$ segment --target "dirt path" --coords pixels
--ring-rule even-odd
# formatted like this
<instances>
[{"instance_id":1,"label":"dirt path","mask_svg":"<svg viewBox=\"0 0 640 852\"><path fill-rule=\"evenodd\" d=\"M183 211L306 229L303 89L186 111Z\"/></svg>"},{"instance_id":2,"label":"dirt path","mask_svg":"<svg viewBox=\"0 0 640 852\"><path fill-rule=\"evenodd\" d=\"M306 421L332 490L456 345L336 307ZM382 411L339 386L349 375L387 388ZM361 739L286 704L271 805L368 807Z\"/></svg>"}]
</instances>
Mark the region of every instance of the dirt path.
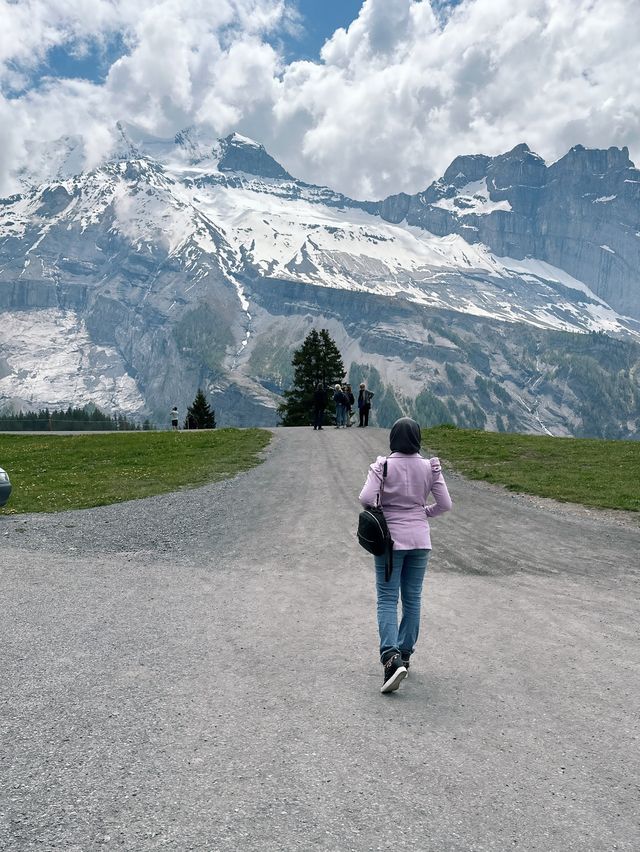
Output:
<instances>
[{"instance_id":1,"label":"dirt path","mask_svg":"<svg viewBox=\"0 0 640 852\"><path fill-rule=\"evenodd\" d=\"M391 697L380 696L372 566L354 539L357 498L369 462L386 449L382 430L277 430L266 463L226 484L119 506L47 517L0 519L0 591L3 601L2 635L0 848L10 850L296 850L545 850L635 850L638 845L638 590L640 527L598 513L572 512L448 475L455 512L433 521L434 552L424 598L423 631L409 680Z\"/></svg>"}]
</instances>

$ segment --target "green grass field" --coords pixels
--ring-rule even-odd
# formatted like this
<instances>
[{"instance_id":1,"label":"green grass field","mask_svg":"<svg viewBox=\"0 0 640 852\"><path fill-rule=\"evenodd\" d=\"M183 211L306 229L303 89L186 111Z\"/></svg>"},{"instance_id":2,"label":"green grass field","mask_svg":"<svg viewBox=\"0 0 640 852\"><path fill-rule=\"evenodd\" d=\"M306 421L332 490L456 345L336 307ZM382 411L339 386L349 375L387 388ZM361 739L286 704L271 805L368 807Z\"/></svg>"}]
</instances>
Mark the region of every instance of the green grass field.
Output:
<instances>
[{"instance_id":1,"label":"green grass field","mask_svg":"<svg viewBox=\"0 0 640 852\"><path fill-rule=\"evenodd\" d=\"M0 465L9 472L13 487L12 497L0 514L56 511L97 506L169 492L228 478L259 463L261 451L270 443L270 432L257 429L218 429L213 431L124 433L63 435L0 434ZM464 430L448 427L423 429L423 446L465 476L507 486L508 489L590 506L640 511L640 442L558 438Z\"/></svg>"},{"instance_id":2,"label":"green grass field","mask_svg":"<svg viewBox=\"0 0 640 852\"><path fill-rule=\"evenodd\" d=\"M436 427L422 431L423 447L447 462L456 470L468 477L503 485L512 490L595 507L640 511L640 442L563 438L464 430L448 427Z\"/></svg>"},{"instance_id":3,"label":"green grass field","mask_svg":"<svg viewBox=\"0 0 640 852\"><path fill-rule=\"evenodd\" d=\"M10 500L0 513L50 512L99 506L188 488L230 477L259 463L260 453L272 438L268 431L256 429L239 430L223 428L210 431L160 432L127 432L103 434L41 435L0 434L0 464L9 474L13 489Z\"/></svg>"}]
</instances>

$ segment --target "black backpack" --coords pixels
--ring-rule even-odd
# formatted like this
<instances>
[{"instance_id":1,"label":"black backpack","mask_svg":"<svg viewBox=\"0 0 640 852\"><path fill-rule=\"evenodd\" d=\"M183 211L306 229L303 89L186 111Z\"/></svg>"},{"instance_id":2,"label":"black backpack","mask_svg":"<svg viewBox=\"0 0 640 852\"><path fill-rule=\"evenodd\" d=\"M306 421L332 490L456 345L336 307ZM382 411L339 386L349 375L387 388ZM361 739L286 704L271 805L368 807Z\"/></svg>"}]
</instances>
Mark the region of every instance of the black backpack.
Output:
<instances>
[{"instance_id":1,"label":"black backpack","mask_svg":"<svg viewBox=\"0 0 640 852\"><path fill-rule=\"evenodd\" d=\"M384 484L387 474L387 462L386 458L383 467L383 474L381 487L376 506L366 508L360 512L357 533L358 541L363 548L374 555L379 556L386 554L387 558L385 569L385 581L389 581L393 568L393 542L380 503L384 488Z\"/></svg>"}]
</instances>

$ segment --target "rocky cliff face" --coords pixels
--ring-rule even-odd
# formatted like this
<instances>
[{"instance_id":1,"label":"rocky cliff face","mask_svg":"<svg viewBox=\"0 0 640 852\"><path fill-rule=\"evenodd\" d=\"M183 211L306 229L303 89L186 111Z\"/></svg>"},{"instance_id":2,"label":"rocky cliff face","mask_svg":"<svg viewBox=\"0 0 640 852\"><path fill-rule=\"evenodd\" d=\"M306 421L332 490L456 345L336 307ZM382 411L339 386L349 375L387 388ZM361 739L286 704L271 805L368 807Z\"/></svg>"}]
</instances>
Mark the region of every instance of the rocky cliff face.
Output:
<instances>
[{"instance_id":1,"label":"rocky cliff face","mask_svg":"<svg viewBox=\"0 0 640 852\"><path fill-rule=\"evenodd\" d=\"M161 417L170 399L183 400L186 388L215 374L234 342L233 329L238 326L238 292L227 270L236 257L217 226L176 196L174 182L156 162L140 159L107 164L93 173L70 178L54 186L39 187L19 198L7 199L0 211L0 224L5 238L0 243L0 302L6 358L15 370L2 380L5 399L23 405L63 403L67 400L93 401L108 408ZM43 332L39 358L31 358L34 341L8 337L26 311ZM101 389L97 392L93 363L108 363ZM80 367L70 356L78 346L84 352ZM133 385L136 393L121 394L122 381ZM69 339L70 317L79 339ZM55 362L47 360L47 342Z\"/></svg>"},{"instance_id":2,"label":"rocky cliff face","mask_svg":"<svg viewBox=\"0 0 640 852\"><path fill-rule=\"evenodd\" d=\"M458 233L471 243L483 243L498 255L519 259L533 257L558 267L589 286L593 292L621 313L640 318L640 172L631 161L627 149L592 150L578 145L549 167L523 143L506 154L491 158L481 155L457 157L440 179L415 196L401 195L390 197L380 204L380 216L395 224L404 221L438 235Z\"/></svg>"},{"instance_id":3,"label":"rocky cliff face","mask_svg":"<svg viewBox=\"0 0 640 852\"><path fill-rule=\"evenodd\" d=\"M184 411L200 386L212 398L219 424L275 424L279 394L289 381L291 355L312 325L327 327L341 347L351 377L366 376L377 389L376 417L384 425L404 411L432 423L444 418L460 424L568 434L594 433L632 436L638 433L637 376L639 233L638 175L625 150L589 151L578 147L550 167L523 145L500 157L470 156L456 158L443 177L417 196L398 195L379 203L354 201L325 187L311 186L292 177L259 144L238 135L206 142L193 128L170 140L149 137L123 126L117 156L93 172L77 173L77 138L61 140L34 160L37 179L49 168L53 177L37 185L24 173L25 192L0 201L0 408L97 404L105 410L148 417L163 425L174 403ZM604 421L595 411L609 411Z\"/></svg>"}]
</instances>

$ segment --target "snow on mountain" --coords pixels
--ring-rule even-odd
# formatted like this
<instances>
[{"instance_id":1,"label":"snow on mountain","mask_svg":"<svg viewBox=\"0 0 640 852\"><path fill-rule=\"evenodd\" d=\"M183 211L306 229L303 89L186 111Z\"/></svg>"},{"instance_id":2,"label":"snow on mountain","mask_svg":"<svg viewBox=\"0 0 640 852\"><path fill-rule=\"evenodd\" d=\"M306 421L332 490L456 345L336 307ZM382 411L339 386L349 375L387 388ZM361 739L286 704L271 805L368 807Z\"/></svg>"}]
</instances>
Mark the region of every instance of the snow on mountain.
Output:
<instances>
[{"instance_id":1,"label":"snow on mountain","mask_svg":"<svg viewBox=\"0 0 640 852\"><path fill-rule=\"evenodd\" d=\"M200 246L203 252L217 253L217 248L211 240L212 236L220 238L221 230L205 216L183 199L173 180L157 163L143 158L109 163L91 173L76 175L41 189L8 199L0 208L0 239L21 238L27 266L34 252L52 231L62 229L83 234L94 225L124 238L137 250L172 255L186 249L190 243ZM229 262L229 256L223 252L217 256L222 263Z\"/></svg>"},{"instance_id":2,"label":"snow on mountain","mask_svg":"<svg viewBox=\"0 0 640 852\"><path fill-rule=\"evenodd\" d=\"M305 326L284 316L298 312L322 316L354 358L393 373L394 382L409 399L424 387L423 371L437 371L418 314L455 317L471 335L474 322L540 330L601 331L628 339L640 339L640 321L616 310L606 295L610 292L623 304L634 303L627 291L618 299L618 251L627 251L608 219L600 227L599 253L612 258L594 285L575 276L572 256L564 266L552 263L547 242L533 240L530 212L543 196L547 220L554 223L553 204L565 204L558 185L565 180L568 193L580 197L573 169L576 162L589 190L588 209L606 217L620 202L620 182L634 172L623 155L584 158L580 151L549 168L524 145L496 158L477 156L457 158L442 178L418 196L398 195L379 203L354 201L335 191L295 180L259 143L237 133L216 141L195 127L163 140L131 125L118 124L112 159L92 171L82 172L83 140L65 138L34 155L31 177L24 172L25 192L0 202L0 400L55 405L89 399L106 409L157 414L176 402L187 404L194 385L207 385L236 423L271 422L291 350ZM367 351L356 331L363 310L382 350L394 350L399 363ZM585 164L600 167L609 163L614 175L597 184L584 175ZM563 398L550 415L567 433L569 413ZM541 413L533 402L522 416L524 428L536 429ZM430 335L439 354L452 351L443 336ZM404 352L423 352L410 369L402 366ZM407 309L419 313L410 321L399 319ZM505 361L496 361L491 369L505 372ZM486 351L482 363L490 370L491 353Z\"/></svg>"},{"instance_id":3,"label":"snow on mountain","mask_svg":"<svg viewBox=\"0 0 640 852\"><path fill-rule=\"evenodd\" d=\"M231 143L238 145L256 149L264 149L264 146L253 140L236 132L232 132L228 138Z\"/></svg>"},{"instance_id":4,"label":"snow on mountain","mask_svg":"<svg viewBox=\"0 0 640 852\"><path fill-rule=\"evenodd\" d=\"M482 215L499 210L512 211L511 204L505 199L498 201L491 200L486 178L470 182L463 186L454 197L442 197L434 202L433 206L456 213L474 213L478 215Z\"/></svg>"},{"instance_id":5,"label":"snow on mountain","mask_svg":"<svg viewBox=\"0 0 640 852\"><path fill-rule=\"evenodd\" d=\"M223 231L240 259L231 263L238 269L248 264L257 274L388 296L399 296L422 304L511 321L525 321L537 326L573 330L624 330L625 324L610 310L603 315L593 309L594 295L587 286L577 286L590 297L578 306L558 302L557 291L548 282L563 282L563 273L549 265L533 279L544 283L545 295L532 306L528 290L504 300L502 282L493 285L487 278L512 279L520 269L516 262L504 265L482 245L473 245L457 234L439 237L417 227L385 222L339 194L296 181L267 154L262 145L235 132L224 140L203 140L193 128L170 139L160 139L132 126L119 125L123 145L117 154L124 159L98 171L84 193L76 216L82 211L83 226L97 222L109 205L114 205L115 217L112 227L139 249L164 243L170 255L191 238L198 242L192 227L195 209ZM433 205L454 212L482 214L512 209L508 201L491 201L485 177L464 183L454 197L439 198ZM126 179L133 170L142 170L149 185L163 193L130 195L123 179L110 189L114 172ZM469 274L486 276L481 282Z\"/></svg>"},{"instance_id":6,"label":"snow on mountain","mask_svg":"<svg viewBox=\"0 0 640 852\"><path fill-rule=\"evenodd\" d=\"M441 178L435 181L424 191L412 196L402 194L391 196L380 204L380 216L396 224L404 222L441 236L457 233L470 243L485 245L498 256L537 259L562 270L585 285L619 314L640 319L640 300L637 245L634 235L640 224L640 172L630 160L628 148L588 149L578 145L549 167L525 145L519 145L510 151L495 157L475 155L457 157Z\"/></svg>"},{"instance_id":7,"label":"snow on mountain","mask_svg":"<svg viewBox=\"0 0 640 852\"><path fill-rule=\"evenodd\" d=\"M189 317L189 306L207 304L231 327L244 324L231 318L243 290L229 272L237 260L218 226L185 201L159 162L139 157L110 162L96 170L37 187L0 205L0 307L4 334L0 341L0 357L4 357L3 383L0 387L0 400L19 400L26 406L63 402L65 393L73 393L67 402L86 397L86 388L94 392L93 402L132 413L152 407L156 393L169 393L185 384L191 365L179 363L193 347L191 339L199 334L197 321ZM103 384L93 380L92 363L102 363ZM34 324L34 333L26 336L20 322L22 315ZM40 379L50 368L52 387L46 392ZM52 357L42 357L40 373L34 369L34 362L51 348ZM89 373L86 385L75 377L78 370ZM70 351L64 367L63 348L55 342L62 341ZM219 358L215 347L207 349L207 359ZM170 371L166 365L173 361L179 366ZM34 345L39 334L43 345Z\"/></svg>"},{"instance_id":8,"label":"snow on mountain","mask_svg":"<svg viewBox=\"0 0 640 852\"><path fill-rule=\"evenodd\" d=\"M66 407L73 401L77 407L92 403L105 411L138 414L145 410L145 402L124 360L115 347L95 345L84 323L75 311L51 309L30 311L2 311L0 326L0 398L10 402L18 408L31 406L55 408Z\"/></svg>"},{"instance_id":9,"label":"snow on mountain","mask_svg":"<svg viewBox=\"0 0 640 852\"><path fill-rule=\"evenodd\" d=\"M498 257L481 244L470 244L457 234L438 237L418 227L386 222L379 217L354 207L331 207L310 199L304 192L294 193L280 181L261 181L258 186L254 180L238 185L202 181L189 192L190 202L213 221L224 222L226 237L242 259L241 264L261 276L407 299L420 304L513 322L525 322L537 327L579 331L605 331L638 334L640 325L619 316L580 281L547 263ZM182 169L175 178L185 177ZM584 294L585 298L565 288Z\"/></svg>"},{"instance_id":10,"label":"snow on mountain","mask_svg":"<svg viewBox=\"0 0 640 852\"><path fill-rule=\"evenodd\" d=\"M68 177L81 173L85 166L86 157L84 140L82 136L64 136L57 140L50 142L27 142L28 166L23 167L17 176L21 184L27 188L57 180L63 180Z\"/></svg>"}]
</instances>

